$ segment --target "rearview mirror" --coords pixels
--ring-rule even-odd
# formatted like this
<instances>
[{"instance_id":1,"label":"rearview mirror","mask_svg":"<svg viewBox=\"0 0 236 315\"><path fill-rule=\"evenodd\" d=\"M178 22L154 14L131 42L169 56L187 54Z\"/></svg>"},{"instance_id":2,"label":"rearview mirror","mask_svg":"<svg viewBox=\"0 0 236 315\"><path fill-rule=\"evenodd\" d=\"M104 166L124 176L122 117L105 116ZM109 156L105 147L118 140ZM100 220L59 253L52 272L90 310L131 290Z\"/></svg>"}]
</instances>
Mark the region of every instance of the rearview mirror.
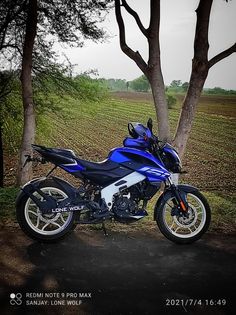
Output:
<instances>
[{"instance_id":1,"label":"rearview mirror","mask_svg":"<svg viewBox=\"0 0 236 315\"><path fill-rule=\"evenodd\" d=\"M152 118L149 118L147 124L147 126L150 130L152 132L153 125Z\"/></svg>"}]
</instances>

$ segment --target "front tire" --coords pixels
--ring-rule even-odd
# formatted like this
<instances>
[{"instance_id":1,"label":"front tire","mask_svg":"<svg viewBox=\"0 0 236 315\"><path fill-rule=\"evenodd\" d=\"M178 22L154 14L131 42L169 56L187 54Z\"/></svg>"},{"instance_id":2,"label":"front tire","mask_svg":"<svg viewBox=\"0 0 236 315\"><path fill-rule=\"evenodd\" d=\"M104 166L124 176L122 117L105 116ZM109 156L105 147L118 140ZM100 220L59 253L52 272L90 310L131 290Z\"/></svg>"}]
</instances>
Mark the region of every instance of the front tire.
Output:
<instances>
[{"instance_id":1,"label":"front tire","mask_svg":"<svg viewBox=\"0 0 236 315\"><path fill-rule=\"evenodd\" d=\"M17 220L21 228L26 235L35 240L46 242L53 242L58 240L62 238L71 231L76 225L74 224L75 216L75 212L69 212L53 214L42 214L37 206L34 202L29 196L25 194L21 199L16 210ZM54 198L58 200L62 200L68 197L68 196L54 181L49 179L42 182L39 187L43 192L50 195ZM39 199L40 197L37 192L34 193Z\"/></svg>"},{"instance_id":2,"label":"front tire","mask_svg":"<svg viewBox=\"0 0 236 315\"><path fill-rule=\"evenodd\" d=\"M189 207L188 213L189 217L188 218L180 215L173 215L172 209L174 208L175 204L175 197L171 194L161 203L160 207L156 209L157 213L156 221L159 228L163 235L168 239L176 243L181 244L190 244L196 241L202 237L209 227L211 218L211 213L209 205L205 197L197 190L194 188L185 192Z\"/></svg>"}]
</instances>

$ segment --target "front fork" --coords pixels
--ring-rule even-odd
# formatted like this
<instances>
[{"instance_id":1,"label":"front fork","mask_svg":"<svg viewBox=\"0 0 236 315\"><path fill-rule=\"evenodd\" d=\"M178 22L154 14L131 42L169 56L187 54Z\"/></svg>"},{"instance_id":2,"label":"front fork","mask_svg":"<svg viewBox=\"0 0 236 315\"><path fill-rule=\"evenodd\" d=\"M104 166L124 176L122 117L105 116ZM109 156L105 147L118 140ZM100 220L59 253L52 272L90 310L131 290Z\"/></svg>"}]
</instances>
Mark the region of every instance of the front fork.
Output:
<instances>
[{"instance_id":1,"label":"front fork","mask_svg":"<svg viewBox=\"0 0 236 315\"><path fill-rule=\"evenodd\" d=\"M185 193L180 193L179 189L178 188L175 184L174 185L172 181L169 177L168 181L170 185L169 187L172 193L175 198L173 201L173 202L177 209L175 209L181 212L186 215L187 215L188 209L188 204L187 200L186 195Z\"/></svg>"}]
</instances>

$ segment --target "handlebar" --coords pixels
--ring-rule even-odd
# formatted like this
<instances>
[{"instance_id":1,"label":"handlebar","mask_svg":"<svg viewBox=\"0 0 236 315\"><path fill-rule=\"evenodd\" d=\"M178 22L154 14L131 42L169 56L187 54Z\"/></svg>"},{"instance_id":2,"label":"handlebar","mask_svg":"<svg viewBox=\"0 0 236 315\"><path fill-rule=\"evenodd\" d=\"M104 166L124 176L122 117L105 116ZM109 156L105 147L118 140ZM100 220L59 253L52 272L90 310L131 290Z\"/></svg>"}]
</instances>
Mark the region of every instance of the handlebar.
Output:
<instances>
[{"instance_id":1,"label":"handlebar","mask_svg":"<svg viewBox=\"0 0 236 315\"><path fill-rule=\"evenodd\" d=\"M151 144L155 144L160 145L158 144L164 142L160 140L159 139L159 138L153 134L152 135L151 139L150 137L149 140Z\"/></svg>"},{"instance_id":2,"label":"handlebar","mask_svg":"<svg viewBox=\"0 0 236 315\"><path fill-rule=\"evenodd\" d=\"M160 147L159 143L163 142L159 140L158 137L153 134L153 123L151 118L149 118L147 122L147 127L146 127L139 123L135 123L135 125L132 124L134 123L129 122L128 125L128 130L130 135L134 138L143 137L145 141L147 141L149 145L149 149L154 152L157 150L161 149L161 145Z\"/></svg>"},{"instance_id":3,"label":"handlebar","mask_svg":"<svg viewBox=\"0 0 236 315\"><path fill-rule=\"evenodd\" d=\"M149 149L150 153L157 154L159 157L159 154L162 148L165 144L165 142L162 142L164 141L158 139L158 137L153 134L152 135L152 136L153 137L149 138L150 145Z\"/></svg>"}]
</instances>

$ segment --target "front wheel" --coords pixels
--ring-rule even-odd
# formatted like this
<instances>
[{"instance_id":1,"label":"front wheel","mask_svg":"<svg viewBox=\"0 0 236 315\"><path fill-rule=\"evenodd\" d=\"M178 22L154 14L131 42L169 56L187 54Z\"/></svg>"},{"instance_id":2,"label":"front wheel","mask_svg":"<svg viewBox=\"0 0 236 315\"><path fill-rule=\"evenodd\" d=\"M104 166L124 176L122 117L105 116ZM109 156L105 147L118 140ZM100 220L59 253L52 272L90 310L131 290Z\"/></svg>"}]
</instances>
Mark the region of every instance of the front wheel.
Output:
<instances>
[{"instance_id":1,"label":"front wheel","mask_svg":"<svg viewBox=\"0 0 236 315\"><path fill-rule=\"evenodd\" d=\"M175 197L170 194L166 197L157 210L156 208L157 213L156 220L158 227L165 237L174 242L180 244L189 244L201 238L201 237L207 230L209 226L211 218L211 213L209 205L205 197L197 190L193 188L183 192L186 194L186 199L188 203L188 212L186 216L181 213L176 213L176 201Z\"/></svg>"}]
</instances>

